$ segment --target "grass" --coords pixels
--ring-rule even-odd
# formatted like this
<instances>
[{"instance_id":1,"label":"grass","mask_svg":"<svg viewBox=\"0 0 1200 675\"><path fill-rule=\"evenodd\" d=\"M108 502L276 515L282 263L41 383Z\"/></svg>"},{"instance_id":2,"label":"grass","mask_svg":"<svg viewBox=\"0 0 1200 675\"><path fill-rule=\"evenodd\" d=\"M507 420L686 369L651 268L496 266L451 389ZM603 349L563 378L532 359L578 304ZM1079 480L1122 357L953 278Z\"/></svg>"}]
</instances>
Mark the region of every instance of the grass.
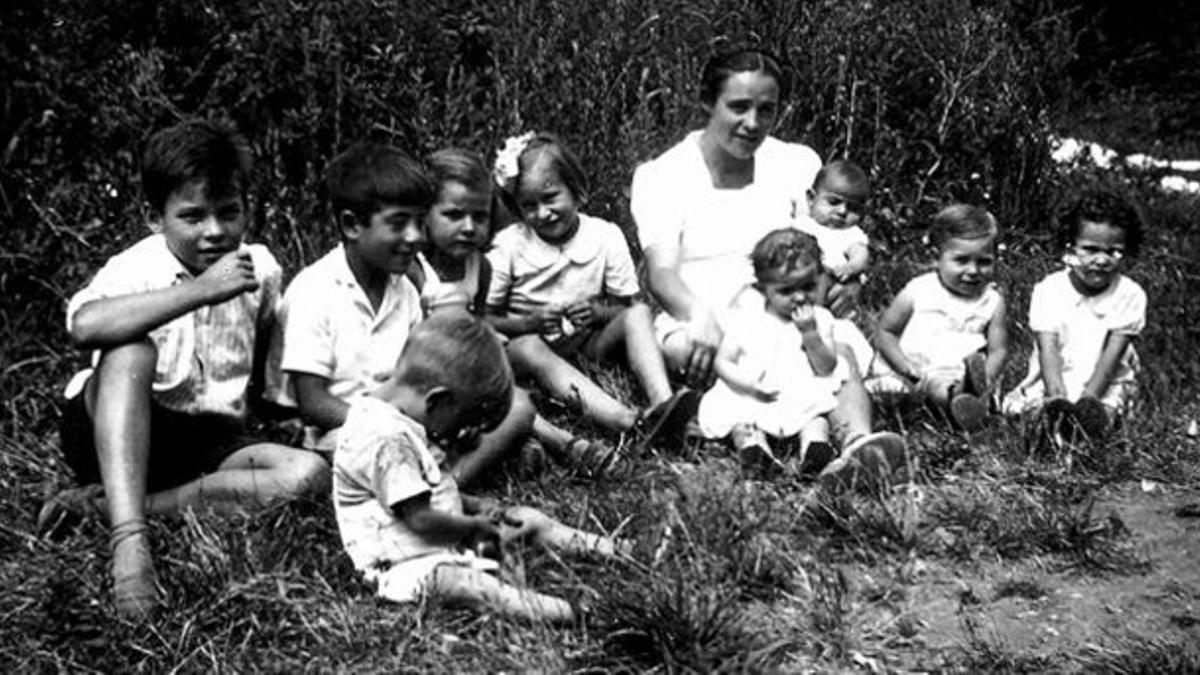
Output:
<instances>
[{"instance_id":1,"label":"grass","mask_svg":"<svg viewBox=\"0 0 1200 675\"><path fill-rule=\"evenodd\" d=\"M1152 639L1114 633L1083 649L1066 644L1050 655L1024 653L979 617L994 602L1041 602L1051 594L1046 575L1061 572L1088 580L1136 577L1154 569L1119 514L1099 504L1137 479L1148 478L1185 491L1200 487L1195 441L1182 432L1199 415L1195 330L1180 318L1200 315L1192 280L1200 278L1200 263L1186 251L1200 207L1196 198L1147 194L1155 230L1133 272L1152 298L1149 326L1141 344L1145 367L1141 407L1108 444L1065 455L1038 455L1019 421L1002 421L970 438L953 432L921 410L880 414L879 424L905 431L913 449L912 482L877 495L816 496L809 485L789 480L749 480L720 451L698 446L679 456L654 455L633 461L621 474L590 482L559 468L529 481L496 480L484 493L502 500L536 505L575 525L628 536L636 551L630 561L568 560L532 548L513 552L513 577L589 608L585 619L563 629L519 623L430 600L419 607L396 607L376 600L341 551L327 501L294 503L251 515L186 514L152 521L160 575L172 603L152 625L132 625L116 619L107 603L106 533L96 522L57 542L34 537L34 515L43 498L69 479L56 454L57 391L78 357L43 345L41 358L7 366L0 443L0 662L7 671L343 670L437 672L549 671L594 672L827 671L924 663L946 672L1074 670L1105 673L1196 672L1200 658L1176 632ZM989 594L968 587L960 593L956 648L931 647L920 593L943 582L920 570L989 574L998 566L1009 571L988 581ZM1015 247L1005 256L1002 281L1021 317L1030 279L1044 275L1049 254L1035 247ZM597 369L597 379L620 396L634 398L627 374ZM1020 375L1028 337L1016 332L1009 381ZM877 284L912 273L910 264L882 262ZM40 344L38 336L10 334L5 339ZM583 433L565 409L551 412Z\"/></svg>"}]
</instances>

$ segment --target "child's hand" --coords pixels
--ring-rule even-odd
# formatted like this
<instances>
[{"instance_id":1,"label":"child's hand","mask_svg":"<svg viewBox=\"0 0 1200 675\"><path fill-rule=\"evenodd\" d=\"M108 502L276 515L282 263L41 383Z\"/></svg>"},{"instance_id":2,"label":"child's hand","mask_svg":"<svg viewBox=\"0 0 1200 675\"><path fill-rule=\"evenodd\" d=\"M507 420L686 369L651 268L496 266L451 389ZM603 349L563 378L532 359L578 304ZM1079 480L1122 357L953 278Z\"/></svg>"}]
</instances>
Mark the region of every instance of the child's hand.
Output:
<instances>
[{"instance_id":1,"label":"child's hand","mask_svg":"<svg viewBox=\"0 0 1200 675\"><path fill-rule=\"evenodd\" d=\"M796 327L802 332L816 331L817 327L816 314L813 305L805 303L794 308L792 314L792 320Z\"/></svg>"},{"instance_id":2,"label":"child's hand","mask_svg":"<svg viewBox=\"0 0 1200 675\"><path fill-rule=\"evenodd\" d=\"M534 332L544 335L556 335L562 333L562 314L561 310L544 308L535 311L530 317L530 321Z\"/></svg>"},{"instance_id":3,"label":"child's hand","mask_svg":"<svg viewBox=\"0 0 1200 675\"><path fill-rule=\"evenodd\" d=\"M464 545L481 557L499 560L502 556L500 531L487 514L471 517L472 526L466 538Z\"/></svg>"},{"instance_id":4,"label":"child's hand","mask_svg":"<svg viewBox=\"0 0 1200 675\"><path fill-rule=\"evenodd\" d=\"M845 283L855 275L855 271L851 265L847 263L838 265L830 269L830 272L838 283Z\"/></svg>"},{"instance_id":5,"label":"child's hand","mask_svg":"<svg viewBox=\"0 0 1200 675\"><path fill-rule=\"evenodd\" d=\"M584 299L567 305L564 311L567 318L578 328L585 328L597 322L598 315L594 301Z\"/></svg>"},{"instance_id":6,"label":"child's hand","mask_svg":"<svg viewBox=\"0 0 1200 675\"><path fill-rule=\"evenodd\" d=\"M206 269L196 280L207 290L210 304L218 304L245 292L257 290L259 286L250 253L244 250L237 250L227 253Z\"/></svg>"},{"instance_id":7,"label":"child's hand","mask_svg":"<svg viewBox=\"0 0 1200 675\"><path fill-rule=\"evenodd\" d=\"M844 318L853 311L857 304L862 285L859 281L851 281L847 283L836 283L828 292L828 307L835 317Z\"/></svg>"},{"instance_id":8,"label":"child's hand","mask_svg":"<svg viewBox=\"0 0 1200 675\"><path fill-rule=\"evenodd\" d=\"M763 377L754 383L750 393L757 400L768 403L776 400L780 394L780 390L777 386L765 382L765 372Z\"/></svg>"}]
</instances>

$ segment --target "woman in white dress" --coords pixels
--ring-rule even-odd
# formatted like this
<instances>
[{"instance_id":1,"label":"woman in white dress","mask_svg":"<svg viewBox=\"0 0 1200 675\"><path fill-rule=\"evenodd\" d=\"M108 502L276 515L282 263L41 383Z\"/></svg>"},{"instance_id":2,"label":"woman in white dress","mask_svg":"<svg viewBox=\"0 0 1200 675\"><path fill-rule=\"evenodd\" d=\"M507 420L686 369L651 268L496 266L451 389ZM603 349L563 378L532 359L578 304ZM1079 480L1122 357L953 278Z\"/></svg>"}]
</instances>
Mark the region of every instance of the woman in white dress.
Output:
<instances>
[{"instance_id":1,"label":"woman in white dress","mask_svg":"<svg viewBox=\"0 0 1200 675\"><path fill-rule=\"evenodd\" d=\"M682 374L690 386L707 390L715 380L713 360L724 333L720 317L753 278L749 255L755 243L771 230L790 225L797 205L804 205L804 190L811 185L822 163L816 152L803 145L784 142L769 136L777 121L785 80L778 62L769 55L752 49L717 55L706 64L700 81L700 103L708 119L703 129L689 133L681 142L636 170L632 186L631 207L645 255L648 290L665 310L656 318L655 329L669 367ZM823 471L822 482L839 485L855 481L860 473L875 479L905 465L905 441L894 433L871 433L871 405L856 369L852 368L838 395L838 408L830 417L843 442L842 455Z\"/></svg>"}]
</instances>

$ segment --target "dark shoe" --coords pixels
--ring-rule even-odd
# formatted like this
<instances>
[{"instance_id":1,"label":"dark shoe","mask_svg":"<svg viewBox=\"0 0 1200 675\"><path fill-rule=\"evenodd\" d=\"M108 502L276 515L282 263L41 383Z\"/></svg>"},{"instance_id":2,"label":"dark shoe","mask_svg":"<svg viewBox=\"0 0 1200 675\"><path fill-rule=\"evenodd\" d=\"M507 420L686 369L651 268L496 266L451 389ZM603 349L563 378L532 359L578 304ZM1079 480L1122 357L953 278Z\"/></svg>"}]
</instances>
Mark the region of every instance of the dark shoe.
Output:
<instances>
[{"instance_id":1,"label":"dark shoe","mask_svg":"<svg viewBox=\"0 0 1200 675\"><path fill-rule=\"evenodd\" d=\"M802 476L814 476L818 474L835 459L837 453L831 444L825 441L813 441L804 449L798 472Z\"/></svg>"},{"instance_id":2,"label":"dark shoe","mask_svg":"<svg viewBox=\"0 0 1200 675\"><path fill-rule=\"evenodd\" d=\"M1087 438L1094 441L1101 440L1107 436L1110 422L1108 412L1103 403L1094 397L1084 396L1075 402L1073 409L1074 417L1077 425Z\"/></svg>"},{"instance_id":3,"label":"dark shoe","mask_svg":"<svg viewBox=\"0 0 1200 675\"><path fill-rule=\"evenodd\" d=\"M984 428L988 419L988 409L983 400L974 395L962 393L954 396L950 402L951 417L958 426L968 432L974 432Z\"/></svg>"},{"instance_id":4,"label":"dark shoe","mask_svg":"<svg viewBox=\"0 0 1200 675\"><path fill-rule=\"evenodd\" d=\"M675 392L669 399L644 412L634 426L641 438L636 447L639 452L643 452L653 444L672 451L677 451L682 447L688 423L695 415L700 402L701 394L693 389L685 387Z\"/></svg>"},{"instance_id":5,"label":"dark shoe","mask_svg":"<svg viewBox=\"0 0 1200 675\"><path fill-rule=\"evenodd\" d=\"M37 531L40 536L52 538L62 535L90 518L104 518L99 504L104 495L103 487L98 484L89 485L64 489L44 503L37 516Z\"/></svg>"},{"instance_id":6,"label":"dark shoe","mask_svg":"<svg viewBox=\"0 0 1200 675\"><path fill-rule=\"evenodd\" d=\"M817 478L825 491L836 492L852 489L878 490L890 484L896 473L907 465L907 445L901 436L891 432L876 432L858 437L844 449L841 455L827 466Z\"/></svg>"},{"instance_id":7,"label":"dark shoe","mask_svg":"<svg viewBox=\"0 0 1200 675\"><path fill-rule=\"evenodd\" d=\"M963 392L975 396L982 397L987 394L988 386L986 371L986 356L980 352L975 352L964 359L965 369L963 384Z\"/></svg>"}]
</instances>

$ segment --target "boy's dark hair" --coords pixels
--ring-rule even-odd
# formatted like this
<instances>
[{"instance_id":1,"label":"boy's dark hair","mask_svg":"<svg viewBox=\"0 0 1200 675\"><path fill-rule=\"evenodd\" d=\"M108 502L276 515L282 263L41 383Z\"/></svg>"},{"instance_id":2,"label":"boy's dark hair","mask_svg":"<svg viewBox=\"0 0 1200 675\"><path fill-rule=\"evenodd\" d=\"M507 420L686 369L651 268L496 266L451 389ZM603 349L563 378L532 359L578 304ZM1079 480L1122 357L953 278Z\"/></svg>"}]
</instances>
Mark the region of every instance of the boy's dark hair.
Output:
<instances>
[{"instance_id":1,"label":"boy's dark hair","mask_svg":"<svg viewBox=\"0 0 1200 675\"><path fill-rule=\"evenodd\" d=\"M829 176L839 176L852 186L862 187L864 192L869 194L871 187L869 176L860 166L849 160L834 160L823 165L816 175L811 188L815 191L820 189Z\"/></svg>"},{"instance_id":2,"label":"boy's dark hair","mask_svg":"<svg viewBox=\"0 0 1200 675\"><path fill-rule=\"evenodd\" d=\"M1137 209L1128 198L1116 191L1107 189L1088 189L1077 196L1069 205L1061 221L1060 242L1065 248L1071 248L1078 237L1084 222L1103 223L1122 230L1125 234L1125 254L1132 256L1138 255L1143 237L1143 225L1141 216Z\"/></svg>"},{"instance_id":3,"label":"boy's dark hair","mask_svg":"<svg viewBox=\"0 0 1200 675\"><path fill-rule=\"evenodd\" d=\"M515 213L520 213L515 203L516 192L519 188L521 176L537 161L544 158L551 162L563 184L570 190L577 201L585 200L589 192L589 185L586 174L578 158L563 142L557 135L546 132L537 132L521 152L518 158L518 171L516 176L501 187L508 202L507 206Z\"/></svg>"},{"instance_id":4,"label":"boy's dark hair","mask_svg":"<svg viewBox=\"0 0 1200 675\"><path fill-rule=\"evenodd\" d=\"M426 170L402 150L390 145L369 142L355 145L333 158L326 171L326 183L334 218L340 222L340 216L345 210L352 213L365 224L373 214L390 205L414 205L427 209L436 199L436 186Z\"/></svg>"},{"instance_id":5,"label":"boy's dark hair","mask_svg":"<svg viewBox=\"0 0 1200 675\"><path fill-rule=\"evenodd\" d=\"M939 250L951 239L963 239L970 240L994 237L998 234L998 225L994 216L984 208L962 203L957 203L944 207L934 217L930 232L930 243Z\"/></svg>"},{"instance_id":6,"label":"boy's dark hair","mask_svg":"<svg viewBox=\"0 0 1200 675\"><path fill-rule=\"evenodd\" d=\"M437 312L414 327L409 335L397 364L398 380L424 391L441 385L478 408L481 420L493 415L491 419L497 421L506 415L512 399L513 375L501 343L492 328L464 310L449 309Z\"/></svg>"},{"instance_id":7,"label":"boy's dark hair","mask_svg":"<svg viewBox=\"0 0 1200 675\"><path fill-rule=\"evenodd\" d=\"M770 232L757 242L751 254L755 278L761 283L768 281L768 276L780 270L785 274L794 270L803 265L821 265L821 252L816 238L809 234L793 228L781 228Z\"/></svg>"},{"instance_id":8,"label":"boy's dark hair","mask_svg":"<svg viewBox=\"0 0 1200 675\"><path fill-rule=\"evenodd\" d=\"M785 101L789 93L789 83L784 76L783 70L778 59L764 50L751 48L742 48L716 54L709 59L704 66L701 75L699 99L705 105L714 105L719 97L726 80L737 73L746 72L764 72L775 80L779 90L779 101Z\"/></svg>"},{"instance_id":9,"label":"boy's dark hair","mask_svg":"<svg viewBox=\"0 0 1200 675\"><path fill-rule=\"evenodd\" d=\"M440 198L440 192L446 183L455 182L462 184L467 190L489 195L490 209L489 229L484 244L485 251L501 226L508 224L499 217L502 212L496 193L492 188L492 177L481 155L469 150L453 147L437 151L428 157L427 162L436 191L435 202Z\"/></svg>"},{"instance_id":10,"label":"boy's dark hair","mask_svg":"<svg viewBox=\"0 0 1200 675\"><path fill-rule=\"evenodd\" d=\"M230 122L206 120L188 120L156 132L147 141L142 152L141 171L143 193L150 208L157 214L162 214L171 195L194 181L202 181L211 200L236 195L244 200L251 183L252 161L249 144Z\"/></svg>"}]
</instances>

